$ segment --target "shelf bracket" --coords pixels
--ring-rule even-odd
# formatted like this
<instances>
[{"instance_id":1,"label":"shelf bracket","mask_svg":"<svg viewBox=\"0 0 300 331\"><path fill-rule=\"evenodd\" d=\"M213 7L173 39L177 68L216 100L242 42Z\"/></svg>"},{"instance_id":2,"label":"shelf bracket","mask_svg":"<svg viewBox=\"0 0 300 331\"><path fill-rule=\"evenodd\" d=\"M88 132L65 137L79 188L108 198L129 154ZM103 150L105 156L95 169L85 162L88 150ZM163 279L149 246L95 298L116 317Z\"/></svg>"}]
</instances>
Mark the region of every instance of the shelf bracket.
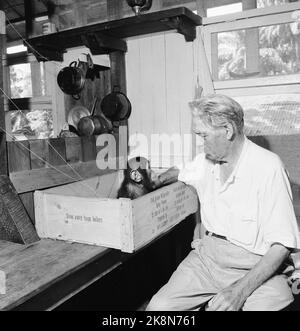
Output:
<instances>
[{"instance_id":1,"label":"shelf bracket","mask_svg":"<svg viewBox=\"0 0 300 331\"><path fill-rule=\"evenodd\" d=\"M160 22L164 24L173 29L176 29L178 33L183 34L187 42L191 42L195 40L196 36L196 27L189 22L185 17L176 16L176 17L161 19Z\"/></svg>"},{"instance_id":2,"label":"shelf bracket","mask_svg":"<svg viewBox=\"0 0 300 331\"><path fill-rule=\"evenodd\" d=\"M118 51L127 52L127 44L125 40L117 38L102 33L96 32L92 32L94 33L90 33L82 34L81 37L82 43L92 51L90 52L94 55L106 54L111 52Z\"/></svg>"}]
</instances>

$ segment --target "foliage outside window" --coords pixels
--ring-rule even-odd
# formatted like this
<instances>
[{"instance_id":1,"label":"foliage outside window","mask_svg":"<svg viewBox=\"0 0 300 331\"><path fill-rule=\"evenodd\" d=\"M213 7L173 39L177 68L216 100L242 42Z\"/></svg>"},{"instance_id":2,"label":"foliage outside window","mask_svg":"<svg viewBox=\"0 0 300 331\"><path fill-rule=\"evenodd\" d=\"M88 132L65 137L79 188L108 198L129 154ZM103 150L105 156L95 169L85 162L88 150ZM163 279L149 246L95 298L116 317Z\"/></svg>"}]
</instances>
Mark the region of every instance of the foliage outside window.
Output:
<instances>
[{"instance_id":1,"label":"foliage outside window","mask_svg":"<svg viewBox=\"0 0 300 331\"><path fill-rule=\"evenodd\" d=\"M276 5L280 5L287 4L289 3L299 1L297 0L292 1L290 0L257 0L257 8L261 8L268 7Z\"/></svg>"},{"instance_id":2,"label":"foliage outside window","mask_svg":"<svg viewBox=\"0 0 300 331\"><path fill-rule=\"evenodd\" d=\"M259 67L257 72L254 76L258 76L262 77L269 76L283 75L300 73L300 28L297 23L284 24L268 26L257 28L258 34L259 53L257 54ZM247 78L249 73L247 73L246 44L246 36L247 30L229 31L228 32L218 33L218 79L223 80ZM254 46L249 44L249 47Z\"/></svg>"},{"instance_id":3,"label":"foliage outside window","mask_svg":"<svg viewBox=\"0 0 300 331\"><path fill-rule=\"evenodd\" d=\"M45 63L39 63L35 60L26 61L27 56L16 60L8 56L8 81L11 101L9 104L9 110L6 114L6 125L10 130L9 134L18 140L35 139L45 139L54 137L53 124L52 104L51 97L48 92L46 76Z\"/></svg>"}]
</instances>

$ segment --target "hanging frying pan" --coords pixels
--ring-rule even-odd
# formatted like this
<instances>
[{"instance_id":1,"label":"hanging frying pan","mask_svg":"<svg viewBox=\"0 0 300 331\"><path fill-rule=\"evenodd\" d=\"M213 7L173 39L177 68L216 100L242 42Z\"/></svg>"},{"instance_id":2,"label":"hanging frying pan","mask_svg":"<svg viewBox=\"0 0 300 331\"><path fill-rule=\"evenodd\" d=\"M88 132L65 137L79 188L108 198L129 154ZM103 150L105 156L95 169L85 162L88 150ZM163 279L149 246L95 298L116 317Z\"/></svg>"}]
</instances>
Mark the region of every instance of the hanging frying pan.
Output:
<instances>
[{"instance_id":1,"label":"hanging frying pan","mask_svg":"<svg viewBox=\"0 0 300 331\"><path fill-rule=\"evenodd\" d=\"M82 106L75 106L69 111L68 116L68 121L67 119L68 124L77 130L78 130L78 124L81 118L88 116L90 116L90 112L89 111L86 107Z\"/></svg>"},{"instance_id":2,"label":"hanging frying pan","mask_svg":"<svg viewBox=\"0 0 300 331\"><path fill-rule=\"evenodd\" d=\"M114 122L117 122L126 120L130 117L132 108L130 101L124 93L120 92L120 87L116 86L115 86L112 93L111 93L104 97L104 98L101 103L101 109L104 115L110 120Z\"/></svg>"}]
</instances>

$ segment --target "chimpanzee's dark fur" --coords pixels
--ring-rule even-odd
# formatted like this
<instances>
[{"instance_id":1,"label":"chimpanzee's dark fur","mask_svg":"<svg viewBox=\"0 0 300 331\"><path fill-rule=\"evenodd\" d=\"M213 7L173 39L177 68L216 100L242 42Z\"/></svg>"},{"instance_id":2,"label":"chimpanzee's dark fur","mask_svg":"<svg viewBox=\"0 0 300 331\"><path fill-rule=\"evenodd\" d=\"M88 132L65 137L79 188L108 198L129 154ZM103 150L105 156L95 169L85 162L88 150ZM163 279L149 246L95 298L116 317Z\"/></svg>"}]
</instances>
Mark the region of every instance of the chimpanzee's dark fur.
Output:
<instances>
[{"instance_id":1,"label":"chimpanzee's dark fur","mask_svg":"<svg viewBox=\"0 0 300 331\"><path fill-rule=\"evenodd\" d=\"M142 196L151 192L155 189L155 186L151 179L151 174L150 176L151 170L149 169L143 169L139 168L135 169L134 170L139 172L139 173L142 177L142 181L138 183L138 182L134 181L130 176L130 174L133 169L132 169L130 165L130 161L129 160L127 168L124 172L124 180L118 192L118 198L125 198L136 199ZM141 158L137 157L139 158L135 158L139 163L141 159ZM147 159L146 162L148 162Z\"/></svg>"}]
</instances>

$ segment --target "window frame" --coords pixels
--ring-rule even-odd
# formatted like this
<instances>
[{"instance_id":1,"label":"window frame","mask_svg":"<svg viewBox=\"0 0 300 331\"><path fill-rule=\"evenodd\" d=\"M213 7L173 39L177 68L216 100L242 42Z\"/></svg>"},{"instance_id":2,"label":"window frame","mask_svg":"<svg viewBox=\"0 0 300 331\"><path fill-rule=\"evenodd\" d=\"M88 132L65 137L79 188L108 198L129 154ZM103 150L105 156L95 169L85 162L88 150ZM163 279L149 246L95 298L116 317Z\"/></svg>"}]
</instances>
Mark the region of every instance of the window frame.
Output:
<instances>
[{"instance_id":1,"label":"window frame","mask_svg":"<svg viewBox=\"0 0 300 331\"><path fill-rule=\"evenodd\" d=\"M9 98L5 98L4 106L6 117L6 129L9 134L7 137L7 141L11 141L13 136L9 119L9 112L19 110L45 110L51 109L53 118L53 131L54 137L58 137L66 121L65 116L64 95L57 85L56 78L58 73L62 67L61 63L57 63L53 61L44 62L45 68L45 73L46 91L47 95L43 96L37 96L22 98L11 98L9 66L25 63L39 63L36 59L34 55L27 52L19 52L21 53L9 54L6 55L5 66L5 89L12 101L16 103L18 109L16 109L8 99ZM16 43L9 43L6 47L16 46ZM28 108L28 102L30 105Z\"/></svg>"},{"instance_id":2,"label":"window frame","mask_svg":"<svg viewBox=\"0 0 300 331\"><path fill-rule=\"evenodd\" d=\"M217 33L248 29L281 24L293 23L295 20L292 16L293 12L300 10L300 2L283 5L249 10L238 13L209 18L203 18L203 25L202 30L204 45L208 60L210 70L211 70L214 87L217 93L223 93L231 95L236 95L237 91L245 93L248 95L253 95L263 88L258 94L281 93L283 89L291 93L299 93L300 87L300 74L283 75L251 78L221 81L215 79L216 75L218 55L217 48Z\"/></svg>"}]
</instances>

